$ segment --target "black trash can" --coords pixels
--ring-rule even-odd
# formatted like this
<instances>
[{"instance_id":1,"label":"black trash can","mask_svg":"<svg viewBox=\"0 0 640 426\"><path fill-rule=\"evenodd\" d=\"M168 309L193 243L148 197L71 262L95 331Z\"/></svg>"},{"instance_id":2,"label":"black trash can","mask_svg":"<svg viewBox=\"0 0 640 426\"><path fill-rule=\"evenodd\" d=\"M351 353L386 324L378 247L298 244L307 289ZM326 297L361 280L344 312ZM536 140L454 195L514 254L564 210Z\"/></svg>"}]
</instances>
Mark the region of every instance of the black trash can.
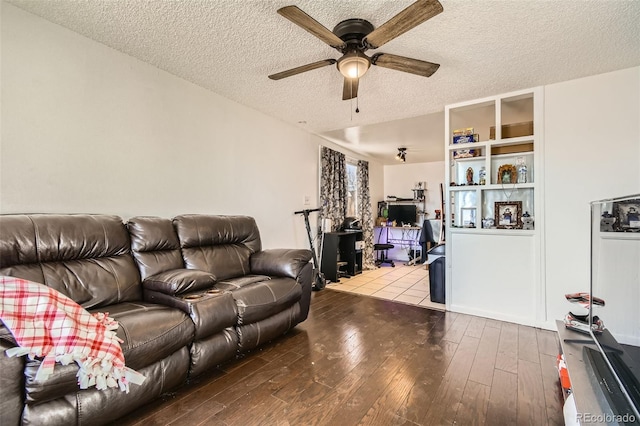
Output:
<instances>
[{"instance_id":1,"label":"black trash can","mask_svg":"<svg viewBox=\"0 0 640 426\"><path fill-rule=\"evenodd\" d=\"M432 248L427 252L428 256L429 266L430 296L431 302L441 303L445 303L445 244L441 244ZM436 259L431 262L432 256L441 256Z\"/></svg>"}]
</instances>

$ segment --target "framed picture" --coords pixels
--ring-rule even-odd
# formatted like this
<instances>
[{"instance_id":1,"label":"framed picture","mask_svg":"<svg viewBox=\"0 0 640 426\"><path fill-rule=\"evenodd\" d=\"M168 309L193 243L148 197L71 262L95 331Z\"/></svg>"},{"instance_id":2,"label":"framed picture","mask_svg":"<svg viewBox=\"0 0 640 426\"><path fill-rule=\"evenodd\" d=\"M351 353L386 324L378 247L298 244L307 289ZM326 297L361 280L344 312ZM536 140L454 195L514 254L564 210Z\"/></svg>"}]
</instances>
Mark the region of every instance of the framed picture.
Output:
<instances>
[{"instance_id":1,"label":"framed picture","mask_svg":"<svg viewBox=\"0 0 640 426\"><path fill-rule=\"evenodd\" d=\"M462 207L461 210L461 216L462 226L466 228L476 228L476 208L466 208Z\"/></svg>"},{"instance_id":2,"label":"framed picture","mask_svg":"<svg viewBox=\"0 0 640 426\"><path fill-rule=\"evenodd\" d=\"M499 184L512 184L517 182L517 171L515 166L511 164L506 164L499 167L498 171L497 182Z\"/></svg>"},{"instance_id":3,"label":"framed picture","mask_svg":"<svg viewBox=\"0 0 640 426\"><path fill-rule=\"evenodd\" d=\"M495 225L500 229L511 229L515 228L518 229L522 227L521 217L522 211L522 201L509 201L507 202L495 202L494 210L495 220Z\"/></svg>"},{"instance_id":4,"label":"framed picture","mask_svg":"<svg viewBox=\"0 0 640 426\"><path fill-rule=\"evenodd\" d=\"M627 200L619 202L615 202L613 205L613 215L615 219L614 229L619 232L624 231L633 231L640 232L640 199L635 199L633 200Z\"/></svg>"}]
</instances>

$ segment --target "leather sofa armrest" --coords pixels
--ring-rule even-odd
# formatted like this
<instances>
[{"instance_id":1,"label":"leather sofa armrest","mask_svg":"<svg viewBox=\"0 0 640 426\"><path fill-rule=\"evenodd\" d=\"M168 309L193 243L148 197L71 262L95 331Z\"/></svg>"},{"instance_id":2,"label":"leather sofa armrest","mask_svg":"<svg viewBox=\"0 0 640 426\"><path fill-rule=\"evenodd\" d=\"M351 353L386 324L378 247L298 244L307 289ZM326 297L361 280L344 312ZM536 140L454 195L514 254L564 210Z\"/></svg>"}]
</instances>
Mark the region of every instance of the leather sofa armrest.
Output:
<instances>
[{"instance_id":1,"label":"leather sofa armrest","mask_svg":"<svg viewBox=\"0 0 640 426\"><path fill-rule=\"evenodd\" d=\"M0 425L17 425L21 424L21 418L25 403L24 398L24 373L26 356L14 357L10 357L6 356L5 351L18 345L10 332L0 321Z\"/></svg>"},{"instance_id":2,"label":"leather sofa armrest","mask_svg":"<svg viewBox=\"0 0 640 426\"><path fill-rule=\"evenodd\" d=\"M174 269L156 274L146 278L143 282L143 286L146 290L150 290L170 295L177 295L202 290L206 290L212 288L217 281L217 279L213 274L199 270L183 269Z\"/></svg>"},{"instance_id":3,"label":"leather sofa armrest","mask_svg":"<svg viewBox=\"0 0 640 426\"><path fill-rule=\"evenodd\" d=\"M195 339L201 339L210 336L221 331L226 328L236 325L237 319L237 307L234 299L231 293L214 289L181 295L172 295L144 288L143 297L145 301L178 309L188 314L194 323L195 327Z\"/></svg>"},{"instance_id":4,"label":"leather sofa armrest","mask_svg":"<svg viewBox=\"0 0 640 426\"><path fill-rule=\"evenodd\" d=\"M312 256L311 250L306 249L267 249L253 254L250 259L251 274L286 277L297 279L300 273L309 262Z\"/></svg>"}]
</instances>

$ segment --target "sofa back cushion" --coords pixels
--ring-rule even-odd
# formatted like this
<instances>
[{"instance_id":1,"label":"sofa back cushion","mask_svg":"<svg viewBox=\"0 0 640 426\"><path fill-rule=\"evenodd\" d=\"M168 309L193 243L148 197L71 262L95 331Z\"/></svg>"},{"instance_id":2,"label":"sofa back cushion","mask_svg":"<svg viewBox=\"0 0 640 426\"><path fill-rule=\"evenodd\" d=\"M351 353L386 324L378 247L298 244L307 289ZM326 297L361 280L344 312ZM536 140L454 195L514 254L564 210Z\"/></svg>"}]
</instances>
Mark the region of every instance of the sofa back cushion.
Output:
<instances>
[{"instance_id":1,"label":"sofa back cushion","mask_svg":"<svg viewBox=\"0 0 640 426\"><path fill-rule=\"evenodd\" d=\"M180 249L180 242L170 219L155 217L134 217L129 220L127 224L131 239L131 249L139 269L142 280L153 275L170 270L183 268L183 261Z\"/></svg>"},{"instance_id":2,"label":"sofa back cushion","mask_svg":"<svg viewBox=\"0 0 640 426\"><path fill-rule=\"evenodd\" d=\"M242 276L250 274L250 258L252 254L261 250L261 241L257 225L253 217L241 216L182 215L172 219L181 245L185 267L189 269L197 269L212 273L220 280Z\"/></svg>"},{"instance_id":3,"label":"sofa back cushion","mask_svg":"<svg viewBox=\"0 0 640 426\"><path fill-rule=\"evenodd\" d=\"M38 262L37 252L35 244L36 238L35 229L32 221L30 217L25 215L0 215L0 275L12 276L40 283L44 283L44 279L41 266Z\"/></svg>"},{"instance_id":4,"label":"sofa back cushion","mask_svg":"<svg viewBox=\"0 0 640 426\"><path fill-rule=\"evenodd\" d=\"M129 235L121 219L117 216L101 215L64 215L43 214L39 215L0 215L0 274L27 279L47 285L64 294L86 308L96 308L126 301L141 300L141 288L139 274L130 252Z\"/></svg>"}]
</instances>

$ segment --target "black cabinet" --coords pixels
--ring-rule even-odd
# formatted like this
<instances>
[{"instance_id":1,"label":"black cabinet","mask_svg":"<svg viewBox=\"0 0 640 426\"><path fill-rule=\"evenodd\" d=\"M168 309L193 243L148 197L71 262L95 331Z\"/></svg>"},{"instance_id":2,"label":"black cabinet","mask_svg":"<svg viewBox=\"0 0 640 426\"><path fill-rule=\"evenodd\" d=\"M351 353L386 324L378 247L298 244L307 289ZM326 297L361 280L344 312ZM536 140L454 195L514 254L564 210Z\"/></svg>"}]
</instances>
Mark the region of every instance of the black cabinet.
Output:
<instances>
[{"instance_id":1,"label":"black cabinet","mask_svg":"<svg viewBox=\"0 0 640 426\"><path fill-rule=\"evenodd\" d=\"M338 282L340 275L353 276L362 272L363 242L363 236L362 231L356 231L330 232L324 234L322 253L321 270L327 279L333 282Z\"/></svg>"}]
</instances>

